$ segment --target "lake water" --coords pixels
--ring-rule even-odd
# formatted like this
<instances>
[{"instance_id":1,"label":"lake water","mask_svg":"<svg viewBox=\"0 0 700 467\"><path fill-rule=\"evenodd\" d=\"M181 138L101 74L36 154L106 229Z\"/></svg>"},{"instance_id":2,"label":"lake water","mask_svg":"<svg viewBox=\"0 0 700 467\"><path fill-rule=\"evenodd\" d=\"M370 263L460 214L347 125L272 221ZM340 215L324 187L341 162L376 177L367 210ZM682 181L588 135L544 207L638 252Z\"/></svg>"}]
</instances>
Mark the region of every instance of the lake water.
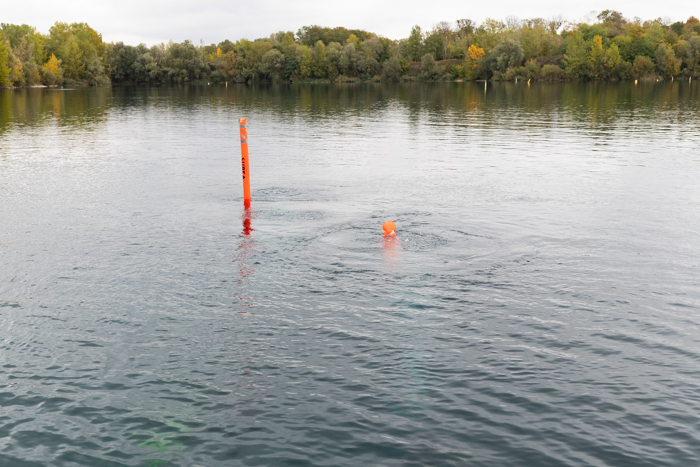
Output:
<instances>
[{"instance_id":1,"label":"lake water","mask_svg":"<svg viewBox=\"0 0 700 467\"><path fill-rule=\"evenodd\" d=\"M126 88L0 90L0 466L16 467L71 466L592 466L690 466L700 464L700 82L634 83L468 83ZM253 191L251 210L243 210L238 118L247 116ZM396 221L398 239L383 239L381 224Z\"/></svg>"}]
</instances>

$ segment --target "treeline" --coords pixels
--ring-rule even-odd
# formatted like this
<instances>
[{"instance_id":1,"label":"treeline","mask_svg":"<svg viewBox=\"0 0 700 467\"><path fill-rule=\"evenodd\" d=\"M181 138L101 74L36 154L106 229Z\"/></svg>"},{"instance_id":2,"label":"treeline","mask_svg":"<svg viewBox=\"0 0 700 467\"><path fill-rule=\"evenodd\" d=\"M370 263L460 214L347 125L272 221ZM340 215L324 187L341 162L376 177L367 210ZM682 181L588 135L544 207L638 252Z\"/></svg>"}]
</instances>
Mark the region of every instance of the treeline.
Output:
<instances>
[{"instance_id":1,"label":"treeline","mask_svg":"<svg viewBox=\"0 0 700 467\"><path fill-rule=\"evenodd\" d=\"M72 84L143 83L157 84L203 82L217 83L266 81L279 82L373 80L520 79L599 79L612 80L651 77L700 76L700 21L693 16L684 22L673 22L661 18L643 22L637 18L630 20L617 11L604 10L590 23L569 23L559 17L547 20L540 18L521 20L511 17L503 21L488 19L480 24L464 18L453 23L442 22L425 32L415 25L406 39L391 40L363 30L306 26L296 32L282 31L261 39L196 45L191 42L131 46L121 43L104 43L100 34L84 23L56 23L45 36L28 25L0 24L0 86Z\"/></svg>"}]
</instances>

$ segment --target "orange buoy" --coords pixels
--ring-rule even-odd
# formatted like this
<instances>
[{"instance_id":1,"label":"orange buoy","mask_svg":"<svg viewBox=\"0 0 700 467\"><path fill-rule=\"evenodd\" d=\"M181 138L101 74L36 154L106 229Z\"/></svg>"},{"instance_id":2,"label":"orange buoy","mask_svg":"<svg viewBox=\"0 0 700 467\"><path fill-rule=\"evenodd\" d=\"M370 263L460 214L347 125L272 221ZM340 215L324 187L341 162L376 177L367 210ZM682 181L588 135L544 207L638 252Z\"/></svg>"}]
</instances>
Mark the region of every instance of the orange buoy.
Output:
<instances>
[{"instance_id":1,"label":"orange buoy","mask_svg":"<svg viewBox=\"0 0 700 467\"><path fill-rule=\"evenodd\" d=\"M395 230L396 232L396 225L393 221L388 221L383 224L384 235L396 235Z\"/></svg>"}]
</instances>

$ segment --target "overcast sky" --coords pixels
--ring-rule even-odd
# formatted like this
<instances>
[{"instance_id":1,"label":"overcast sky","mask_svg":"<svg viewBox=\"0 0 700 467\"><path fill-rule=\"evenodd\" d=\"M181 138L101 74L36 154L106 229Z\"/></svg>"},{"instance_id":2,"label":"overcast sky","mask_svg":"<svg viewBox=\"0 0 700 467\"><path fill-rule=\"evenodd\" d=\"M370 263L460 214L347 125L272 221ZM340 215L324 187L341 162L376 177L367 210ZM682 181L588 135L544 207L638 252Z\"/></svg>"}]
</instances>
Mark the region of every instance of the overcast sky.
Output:
<instances>
[{"instance_id":1,"label":"overcast sky","mask_svg":"<svg viewBox=\"0 0 700 467\"><path fill-rule=\"evenodd\" d=\"M637 0L595 0L572 3L559 0L503 1L468 2L464 0L445 0L430 2L424 0L384 1L371 0L337 1L307 0L207 0L199 2L192 0L68 0L61 2L53 0L2 0L0 11L0 22L32 25L45 34L54 22L86 22L101 34L106 42L121 41L133 45L143 42L149 45L170 40L179 41L189 39L197 43L201 40L206 44L243 38L253 39L263 37L280 30L296 31L302 26L315 24L332 27L340 26L368 30L393 39L408 37L413 24L429 30L437 22L467 18L480 22L489 17L501 20L510 15L521 18L542 17L546 18L561 14L568 20L583 20L593 11L612 9L620 11L628 18L637 16L643 19L663 17L684 21L691 15L700 17L700 1L678 0L670 2L641 2Z\"/></svg>"}]
</instances>

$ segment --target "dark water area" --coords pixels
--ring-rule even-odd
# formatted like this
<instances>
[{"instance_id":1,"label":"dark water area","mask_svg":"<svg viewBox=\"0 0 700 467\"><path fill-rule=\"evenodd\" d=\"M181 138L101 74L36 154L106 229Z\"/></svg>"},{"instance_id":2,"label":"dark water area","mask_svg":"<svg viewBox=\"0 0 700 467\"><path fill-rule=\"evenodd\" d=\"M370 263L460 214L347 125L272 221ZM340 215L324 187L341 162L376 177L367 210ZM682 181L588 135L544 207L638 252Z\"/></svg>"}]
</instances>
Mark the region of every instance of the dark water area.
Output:
<instances>
[{"instance_id":1,"label":"dark water area","mask_svg":"<svg viewBox=\"0 0 700 467\"><path fill-rule=\"evenodd\" d=\"M514 466L699 466L700 462L700 83L672 82L488 84L470 83L262 86L0 90L0 466ZM243 210L238 118L247 116L253 191L251 210ZM398 239L384 240L381 225L391 219L398 225Z\"/></svg>"}]
</instances>

